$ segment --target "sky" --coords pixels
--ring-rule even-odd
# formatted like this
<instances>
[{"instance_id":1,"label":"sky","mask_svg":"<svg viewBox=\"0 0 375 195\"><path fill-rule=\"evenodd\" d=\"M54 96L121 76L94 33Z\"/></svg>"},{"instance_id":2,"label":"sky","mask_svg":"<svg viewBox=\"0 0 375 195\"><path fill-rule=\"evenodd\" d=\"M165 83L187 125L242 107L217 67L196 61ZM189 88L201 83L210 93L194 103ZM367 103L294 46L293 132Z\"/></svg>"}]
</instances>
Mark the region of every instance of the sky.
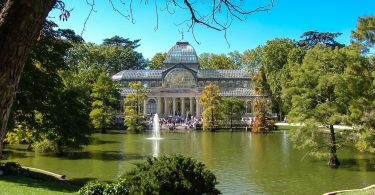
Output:
<instances>
[{"instance_id":1,"label":"sky","mask_svg":"<svg viewBox=\"0 0 375 195\"><path fill-rule=\"evenodd\" d=\"M206 27L196 26L194 30L196 39L199 43L195 41L191 32L185 32L184 37L195 49L198 55L204 52L220 54L235 51L243 52L248 49L253 49L260 45L265 45L267 41L276 38L288 38L298 40L305 31L315 30L321 32L339 32L343 33L337 40L342 43L349 44L351 31L355 29L359 17L375 15L375 0L275 0L274 5L268 12L258 12L246 17L244 21L234 20L227 32L227 42L222 31L217 31ZM117 35L131 40L140 39L141 46L136 50L142 53L144 57L150 59L158 52L167 52L181 37L180 30L187 31L186 25L177 25L189 18L187 10L175 9L174 15L163 10L165 0L154 0L158 5L158 13L156 18L154 2L145 0L141 1L133 0L133 9L134 23L114 11L109 1L101 0L96 0L94 10L87 22L82 36L86 42L102 43L103 39ZM91 8L84 0L64 0L67 10L73 9L67 22L58 20L59 13L56 9L50 13L49 18L57 23L59 27L73 29L77 34L81 34L87 17ZM267 0L246 0L245 9L255 8L260 3L267 4ZM121 2L127 3L131 0L112 0L116 8L124 12L128 11L128 5L124 6ZM208 0L196 0L196 2L211 2ZM198 10L206 10L208 7L199 7ZM154 29L158 23L158 30Z\"/></svg>"}]
</instances>

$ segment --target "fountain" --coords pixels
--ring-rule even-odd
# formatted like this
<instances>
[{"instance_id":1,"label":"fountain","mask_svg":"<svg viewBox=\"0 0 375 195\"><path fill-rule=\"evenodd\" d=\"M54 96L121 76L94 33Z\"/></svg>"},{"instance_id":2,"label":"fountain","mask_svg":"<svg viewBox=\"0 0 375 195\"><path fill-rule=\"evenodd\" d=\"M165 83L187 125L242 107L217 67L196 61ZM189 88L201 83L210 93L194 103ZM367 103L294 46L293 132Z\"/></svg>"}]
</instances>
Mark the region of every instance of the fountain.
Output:
<instances>
[{"instance_id":1,"label":"fountain","mask_svg":"<svg viewBox=\"0 0 375 195\"><path fill-rule=\"evenodd\" d=\"M147 139L153 140L157 140L164 139L160 137L160 127L158 114L155 114L153 118L153 137Z\"/></svg>"}]
</instances>

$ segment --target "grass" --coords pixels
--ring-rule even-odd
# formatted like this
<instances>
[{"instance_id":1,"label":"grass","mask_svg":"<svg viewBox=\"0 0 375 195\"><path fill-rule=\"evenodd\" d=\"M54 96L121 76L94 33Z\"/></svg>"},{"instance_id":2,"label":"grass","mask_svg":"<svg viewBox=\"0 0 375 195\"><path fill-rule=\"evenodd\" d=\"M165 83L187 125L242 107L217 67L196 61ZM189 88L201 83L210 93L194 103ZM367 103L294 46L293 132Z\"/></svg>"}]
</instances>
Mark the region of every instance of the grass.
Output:
<instances>
[{"instance_id":1,"label":"grass","mask_svg":"<svg viewBox=\"0 0 375 195\"><path fill-rule=\"evenodd\" d=\"M44 180L29 178L23 176L7 175L0 175L0 193L1 195L19 194L26 195L30 194L35 195L41 194L45 195L66 194L72 194L76 193L79 189L77 186L61 181L53 179L48 180Z\"/></svg>"},{"instance_id":2,"label":"grass","mask_svg":"<svg viewBox=\"0 0 375 195\"><path fill-rule=\"evenodd\" d=\"M278 125L277 128L278 126L278 130L283 131L285 130L286 131L292 130L296 128L298 128L298 126L294 126L284 125Z\"/></svg>"}]
</instances>

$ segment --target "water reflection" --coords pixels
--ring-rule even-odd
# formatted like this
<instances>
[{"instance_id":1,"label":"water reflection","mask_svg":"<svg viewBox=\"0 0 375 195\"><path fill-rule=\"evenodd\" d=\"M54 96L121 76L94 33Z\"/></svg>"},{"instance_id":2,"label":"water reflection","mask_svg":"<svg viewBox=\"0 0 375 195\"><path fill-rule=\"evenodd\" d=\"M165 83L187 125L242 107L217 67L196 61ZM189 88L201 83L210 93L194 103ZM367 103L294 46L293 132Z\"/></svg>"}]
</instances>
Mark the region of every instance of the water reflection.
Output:
<instances>
[{"instance_id":1,"label":"water reflection","mask_svg":"<svg viewBox=\"0 0 375 195\"><path fill-rule=\"evenodd\" d=\"M161 140L152 140L152 156L154 157L158 157L160 152L160 145L159 141Z\"/></svg>"}]
</instances>

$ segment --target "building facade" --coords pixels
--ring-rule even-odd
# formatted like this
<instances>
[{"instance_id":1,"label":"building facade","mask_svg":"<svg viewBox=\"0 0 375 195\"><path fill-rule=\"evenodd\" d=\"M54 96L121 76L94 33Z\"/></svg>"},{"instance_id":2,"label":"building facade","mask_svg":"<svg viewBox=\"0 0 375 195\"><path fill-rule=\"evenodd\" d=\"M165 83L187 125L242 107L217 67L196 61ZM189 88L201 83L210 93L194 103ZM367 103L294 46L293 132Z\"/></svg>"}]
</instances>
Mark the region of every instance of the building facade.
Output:
<instances>
[{"instance_id":1,"label":"building facade","mask_svg":"<svg viewBox=\"0 0 375 195\"><path fill-rule=\"evenodd\" d=\"M166 66L161 70L124 70L112 76L112 79L121 85L121 92L122 99L130 93L136 93L136 91L128 87L129 82L134 82L141 81L143 86L150 90L148 97L143 103L144 107L143 111L145 115L151 115L156 113L160 116L164 117L171 116L179 116L183 117L189 114L199 117L203 111L199 103L199 99L205 86L211 83L217 84L220 88L220 96L225 97L237 97L245 100L246 113L251 113L253 109L252 106L252 100L257 96L255 93L255 83L250 78L250 73L245 70L211 69L201 69L198 61L198 57L193 47L186 40L180 40L170 49L164 62Z\"/></svg>"}]
</instances>

